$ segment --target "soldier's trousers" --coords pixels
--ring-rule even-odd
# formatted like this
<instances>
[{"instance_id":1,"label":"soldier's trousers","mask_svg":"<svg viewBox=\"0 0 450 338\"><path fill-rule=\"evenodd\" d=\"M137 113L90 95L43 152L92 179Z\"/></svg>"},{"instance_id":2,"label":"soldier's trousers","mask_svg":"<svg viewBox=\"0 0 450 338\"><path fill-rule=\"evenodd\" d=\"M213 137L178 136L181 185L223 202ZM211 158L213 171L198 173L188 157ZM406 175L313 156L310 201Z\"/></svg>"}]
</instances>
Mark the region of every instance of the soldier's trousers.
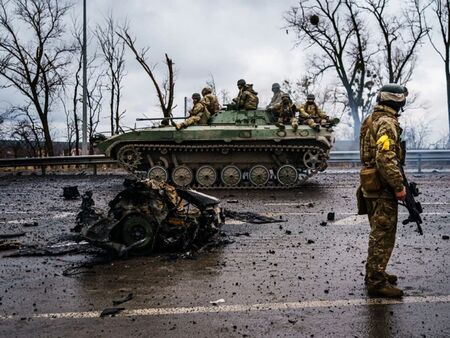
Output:
<instances>
[{"instance_id":1,"label":"soldier's trousers","mask_svg":"<svg viewBox=\"0 0 450 338\"><path fill-rule=\"evenodd\" d=\"M298 127L298 119L296 117L292 117L291 119L290 117L290 122L292 127L296 130ZM284 124L285 122L283 118L281 117L278 118L278 123Z\"/></svg>"},{"instance_id":2,"label":"soldier's trousers","mask_svg":"<svg viewBox=\"0 0 450 338\"><path fill-rule=\"evenodd\" d=\"M368 254L366 266L366 275L368 286L381 287L386 284L387 280L385 274L386 267L391 256L395 243L395 239L397 226L398 212L398 205L396 199L370 198L366 198L366 202L368 211L368 215L371 229L369 238L368 249Z\"/></svg>"}]
</instances>

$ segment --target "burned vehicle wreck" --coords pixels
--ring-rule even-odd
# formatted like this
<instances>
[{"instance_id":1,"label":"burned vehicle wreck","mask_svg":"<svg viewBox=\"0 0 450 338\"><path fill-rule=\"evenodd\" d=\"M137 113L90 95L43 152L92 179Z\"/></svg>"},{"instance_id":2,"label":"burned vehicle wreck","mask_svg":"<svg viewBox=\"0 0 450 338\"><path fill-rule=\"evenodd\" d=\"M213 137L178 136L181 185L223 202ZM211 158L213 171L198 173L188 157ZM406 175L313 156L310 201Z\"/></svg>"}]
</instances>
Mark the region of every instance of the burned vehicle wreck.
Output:
<instances>
[{"instance_id":1,"label":"burned vehicle wreck","mask_svg":"<svg viewBox=\"0 0 450 338\"><path fill-rule=\"evenodd\" d=\"M191 249L196 250L206 245L214 236L218 235L219 229L223 222L223 213L219 206L220 200L214 197L189 189L177 189L166 183L153 180L125 180L124 185L125 189L118 194L109 204L108 212L95 208L91 192L84 193L81 209L77 216L77 226L72 230L79 233L82 237L95 245L108 249L112 249L121 257L131 254L146 254L156 251L183 251Z\"/></svg>"}]
</instances>

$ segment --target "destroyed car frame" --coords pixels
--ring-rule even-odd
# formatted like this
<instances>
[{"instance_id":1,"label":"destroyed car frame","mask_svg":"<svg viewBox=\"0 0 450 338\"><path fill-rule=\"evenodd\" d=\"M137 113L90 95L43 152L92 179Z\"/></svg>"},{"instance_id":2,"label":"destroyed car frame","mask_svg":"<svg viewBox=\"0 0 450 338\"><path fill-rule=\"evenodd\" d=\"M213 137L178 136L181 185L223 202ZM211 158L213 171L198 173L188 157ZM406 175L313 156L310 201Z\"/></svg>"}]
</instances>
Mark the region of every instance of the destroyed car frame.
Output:
<instances>
[{"instance_id":1,"label":"destroyed car frame","mask_svg":"<svg viewBox=\"0 0 450 338\"><path fill-rule=\"evenodd\" d=\"M107 214L93 208L92 193L83 195L84 208L77 216L77 226L74 231L79 232L83 238L97 246L113 250L122 258L130 253L137 254L148 254L155 250L185 250L189 248L198 249L207 242L210 237L217 233L224 220L223 212L219 206L220 200L212 196L190 189L175 188L167 184L152 180L138 181L126 180L124 183L125 189L116 196L109 204L110 209Z\"/></svg>"}]
</instances>

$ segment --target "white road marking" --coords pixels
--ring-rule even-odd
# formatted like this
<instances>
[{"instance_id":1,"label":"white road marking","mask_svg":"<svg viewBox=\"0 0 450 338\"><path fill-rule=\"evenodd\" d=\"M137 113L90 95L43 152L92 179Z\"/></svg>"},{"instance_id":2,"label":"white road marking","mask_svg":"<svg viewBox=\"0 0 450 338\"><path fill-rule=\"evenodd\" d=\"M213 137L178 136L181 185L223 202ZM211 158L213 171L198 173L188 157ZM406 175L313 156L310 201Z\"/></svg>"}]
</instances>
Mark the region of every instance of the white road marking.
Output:
<instances>
[{"instance_id":1,"label":"white road marking","mask_svg":"<svg viewBox=\"0 0 450 338\"><path fill-rule=\"evenodd\" d=\"M334 225L347 225L368 223L368 219L367 215L352 215L354 216L347 217L333 222Z\"/></svg>"},{"instance_id":2,"label":"white road marking","mask_svg":"<svg viewBox=\"0 0 450 338\"><path fill-rule=\"evenodd\" d=\"M331 300L317 300L298 302L270 303L253 304L247 305L243 304L210 306L186 307L162 308L148 308L124 310L114 316L118 317L152 316L215 313L248 312L285 310L293 310L311 308L345 307L404 304L417 304L446 303L450 302L450 295L442 295L440 296L412 296L401 299L388 299L384 298L372 299L353 299ZM85 312L74 312L52 313L32 314L31 316L11 315L0 315L0 320L18 320L23 317L33 319L79 319L98 318L102 311L87 311Z\"/></svg>"},{"instance_id":3,"label":"white road marking","mask_svg":"<svg viewBox=\"0 0 450 338\"><path fill-rule=\"evenodd\" d=\"M308 207L308 203L289 202L288 202L280 202L276 203L266 203L263 205L268 206L297 206ZM450 203L448 202L425 202L420 204L424 205L450 205Z\"/></svg>"}]
</instances>

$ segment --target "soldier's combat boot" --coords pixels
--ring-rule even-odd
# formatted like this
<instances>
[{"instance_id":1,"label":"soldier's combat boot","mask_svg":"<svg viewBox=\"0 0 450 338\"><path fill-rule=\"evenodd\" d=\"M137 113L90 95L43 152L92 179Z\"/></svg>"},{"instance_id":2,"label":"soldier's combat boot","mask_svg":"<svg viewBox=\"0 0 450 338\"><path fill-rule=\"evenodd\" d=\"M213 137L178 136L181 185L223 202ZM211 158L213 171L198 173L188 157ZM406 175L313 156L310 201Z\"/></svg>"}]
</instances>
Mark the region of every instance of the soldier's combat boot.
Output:
<instances>
[{"instance_id":1,"label":"soldier's combat boot","mask_svg":"<svg viewBox=\"0 0 450 338\"><path fill-rule=\"evenodd\" d=\"M387 280L390 284L392 284L396 285L397 283L398 277L395 275L389 274L385 272L385 276Z\"/></svg>"},{"instance_id":2,"label":"soldier's combat boot","mask_svg":"<svg viewBox=\"0 0 450 338\"><path fill-rule=\"evenodd\" d=\"M398 277L395 275L389 274L385 272L384 274L387 281L391 284L396 285L397 283ZM365 285L369 284L368 283L368 277L366 273L364 280Z\"/></svg>"},{"instance_id":3,"label":"soldier's combat boot","mask_svg":"<svg viewBox=\"0 0 450 338\"><path fill-rule=\"evenodd\" d=\"M391 285L392 284L386 283L385 285L379 286L372 286L370 285L367 287L368 295L373 298L401 298L404 294L402 290Z\"/></svg>"}]
</instances>

